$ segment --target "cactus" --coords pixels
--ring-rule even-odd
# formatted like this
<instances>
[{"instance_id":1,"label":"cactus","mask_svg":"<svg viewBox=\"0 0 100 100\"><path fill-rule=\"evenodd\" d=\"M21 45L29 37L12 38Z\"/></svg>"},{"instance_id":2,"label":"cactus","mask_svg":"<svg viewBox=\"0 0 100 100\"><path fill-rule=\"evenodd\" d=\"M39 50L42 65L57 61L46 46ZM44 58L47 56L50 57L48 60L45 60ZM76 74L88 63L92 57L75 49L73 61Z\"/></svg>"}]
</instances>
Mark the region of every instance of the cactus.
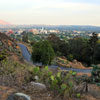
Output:
<instances>
[{"instance_id":1,"label":"cactus","mask_svg":"<svg viewBox=\"0 0 100 100\"><path fill-rule=\"evenodd\" d=\"M62 91L66 89L67 87L67 85L66 84L62 84L61 87L61 89Z\"/></svg>"},{"instance_id":2,"label":"cactus","mask_svg":"<svg viewBox=\"0 0 100 100\"><path fill-rule=\"evenodd\" d=\"M48 71L48 66L45 66L44 70L45 68L45 71Z\"/></svg>"},{"instance_id":3,"label":"cactus","mask_svg":"<svg viewBox=\"0 0 100 100\"><path fill-rule=\"evenodd\" d=\"M74 76L78 73L75 72L73 72L72 75Z\"/></svg>"},{"instance_id":4,"label":"cactus","mask_svg":"<svg viewBox=\"0 0 100 100\"><path fill-rule=\"evenodd\" d=\"M35 67L33 70L33 72L35 75L38 74L39 70L40 70L39 67Z\"/></svg>"},{"instance_id":5,"label":"cactus","mask_svg":"<svg viewBox=\"0 0 100 100\"><path fill-rule=\"evenodd\" d=\"M100 84L100 67L96 65L93 65L93 69L91 73L92 74L91 79L92 83L96 83L98 87Z\"/></svg>"},{"instance_id":6,"label":"cactus","mask_svg":"<svg viewBox=\"0 0 100 100\"><path fill-rule=\"evenodd\" d=\"M76 97L79 98L81 97L81 94L79 93L77 93Z\"/></svg>"},{"instance_id":7,"label":"cactus","mask_svg":"<svg viewBox=\"0 0 100 100\"><path fill-rule=\"evenodd\" d=\"M33 80L36 75L38 78L38 80L37 81L41 83L43 83L50 89L55 93L61 95L67 95L67 94L71 95L72 94L73 86L73 81L75 80L72 80L71 76L73 76L73 73L74 73L75 76L76 74L76 72L68 71L70 72L66 72L66 74L62 75L62 72L59 72L59 71L55 73L49 71L48 66L45 67L41 69L38 67L33 68Z\"/></svg>"},{"instance_id":8,"label":"cactus","mask_svg":"<svg viewBox=\"0 0 100 100\"><path fill-rule=\"evenodd\" d=\"M55 78L52 74L51 77L52 82Z\"/></svg>"}]
</instances>

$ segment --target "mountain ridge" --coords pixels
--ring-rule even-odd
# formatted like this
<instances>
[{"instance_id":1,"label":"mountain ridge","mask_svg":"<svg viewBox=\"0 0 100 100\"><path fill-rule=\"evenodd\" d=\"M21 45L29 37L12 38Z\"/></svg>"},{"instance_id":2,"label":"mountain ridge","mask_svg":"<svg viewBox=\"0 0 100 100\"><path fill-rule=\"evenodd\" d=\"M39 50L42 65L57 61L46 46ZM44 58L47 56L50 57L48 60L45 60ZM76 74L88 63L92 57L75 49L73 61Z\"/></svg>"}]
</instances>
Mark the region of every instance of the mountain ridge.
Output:
<instances>
[{"instance_id":1,"label":"mountain ridge","mask_svg":"<svg viewBox=\"0 0 100 100\"><path fill-rule=\"evenodd\" d=\"M10 25L10 23L0 19L0 25Z\"/></svg>"}]
</instances>

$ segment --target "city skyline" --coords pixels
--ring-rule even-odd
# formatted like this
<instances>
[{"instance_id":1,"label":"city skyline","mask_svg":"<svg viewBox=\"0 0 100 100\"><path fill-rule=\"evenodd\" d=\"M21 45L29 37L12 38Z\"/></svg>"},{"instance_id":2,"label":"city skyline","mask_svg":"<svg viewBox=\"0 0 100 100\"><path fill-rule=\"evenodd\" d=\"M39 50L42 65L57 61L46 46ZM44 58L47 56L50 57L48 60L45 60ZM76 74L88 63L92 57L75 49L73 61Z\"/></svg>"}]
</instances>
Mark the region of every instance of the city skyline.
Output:
<instances>
[{"instance_id":1,"label":"city skyline","mask_svg":"<svg viewBox=\"0 0 100 100\"><path fill-rule=\"evenodd\" d=\"M16 0L18 1L10 0L1 0L0 5L0 19L11 23L14 24L37 24L54 25L87 25L100 26L100 0Z\"/></svg>"}]
</instances>

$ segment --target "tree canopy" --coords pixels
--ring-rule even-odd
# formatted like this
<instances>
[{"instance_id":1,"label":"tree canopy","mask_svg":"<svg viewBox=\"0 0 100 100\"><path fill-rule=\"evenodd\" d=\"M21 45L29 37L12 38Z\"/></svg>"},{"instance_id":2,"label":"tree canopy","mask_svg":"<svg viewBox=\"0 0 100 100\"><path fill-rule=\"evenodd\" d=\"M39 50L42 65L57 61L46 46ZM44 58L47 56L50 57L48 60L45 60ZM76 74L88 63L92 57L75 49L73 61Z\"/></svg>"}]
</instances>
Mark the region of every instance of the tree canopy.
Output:
<instances>
[{"instance_id":1,"label":"tree canopy","mask_svg":"<svg viewBox=\"0 0 100 100\"><path fill-rule=\"evenodd\" d=\"M100 64L100 52L99 54L100 48L100 43L98 37L99 36L95 33L93 33L91 37L89 38L91 39L86 39L82 37L77 37L70 39L66 41L62 40L54 34L50 34L47 38L42 41L34 43L33 48L32 58L34 62L42 62L44 64L51 64L51 62L55 55L58 56L65 56L68 60L73 61L73 59L75 59L79 61L88 66L90 66L92 64Z\"/></svg>"},{"instance_id":2,"label":"tree canopy","mask_svg":"<svg viewBox=\"0 0 100 100\"><path fill-rule=\"evenodd\" d=\"M55 55L54 51L51 45L48 41L41 41L36 43L33 45L33 47L32 58L33 62L42 62L42 64L48 65L46 64L51 64L51 61L54 59Z\"/></svg>"}]
</instances>

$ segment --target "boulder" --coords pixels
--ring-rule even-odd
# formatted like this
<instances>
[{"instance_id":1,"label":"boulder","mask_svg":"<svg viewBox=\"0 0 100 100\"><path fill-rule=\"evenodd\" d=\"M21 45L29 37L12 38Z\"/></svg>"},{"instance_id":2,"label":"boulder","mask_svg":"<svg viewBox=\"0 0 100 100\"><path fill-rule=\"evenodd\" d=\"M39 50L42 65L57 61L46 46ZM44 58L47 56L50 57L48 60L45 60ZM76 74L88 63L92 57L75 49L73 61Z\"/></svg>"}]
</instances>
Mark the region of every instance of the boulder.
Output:
<instances>
[{"instance_id":1,"label":"boulder","mask_svg":"<svg viewBox=\"0 0 100 100\"><path fill-rule=\"evenodd\" d=\"M85 91L85 83L77 85L74 85L74 91L77 93L81 93Z\"/></svg>"},{"instance_id":2,"label":"boulder","mask_svg":"<svg viewBox=\"0 0 100 100\"><path fill-rule=\"evenodd\" d=\"M86 67L80 62L76 60L71 61L73 62L67 60L67 58L63 57L58 57L57 59L57 63L60 67L61 66L69 68L71 67L72 68L76 68L85 69Z\"/></svg>"},{"instance_id":3,"label":"boulder","mask_svg":"<svg viewBox=\"0 0 100 100\"><path fill-rule=\"evenodd\" d=\"M77 60L73 60L73 63L76 64L79 62Z\"/></svg>"},{"instance_id":4,"label":"boulder","mask_svg":"<svg viewBox=\"0 0 100 100\"><path fill-rule=\"evenodd\" d=\"M40 77L36 76L34 77L37 82L39 79L39 78Z\"/></svg>"},{"instance_id":5,"label":"boulder","mask_svg":"<svg viewBox=\"0 0 100 100\"><path fill-rule=\"evenodd\" d=\"M39 91L46 91L47 89L45 85L41 83L35 82L31 82L30 85L33 86L34 90Z\"/></svg>"},{"instance_id":6,"label":"boulder","mask_svg":"<svg viewBox=\"0 0 100 100\"><path fill-rule=\"evenodd\" d=\"M17 93L9 95L7 99L5 100L31 100L30 96L27 95L23 93Z\"/></svg>"}]
</instances>

